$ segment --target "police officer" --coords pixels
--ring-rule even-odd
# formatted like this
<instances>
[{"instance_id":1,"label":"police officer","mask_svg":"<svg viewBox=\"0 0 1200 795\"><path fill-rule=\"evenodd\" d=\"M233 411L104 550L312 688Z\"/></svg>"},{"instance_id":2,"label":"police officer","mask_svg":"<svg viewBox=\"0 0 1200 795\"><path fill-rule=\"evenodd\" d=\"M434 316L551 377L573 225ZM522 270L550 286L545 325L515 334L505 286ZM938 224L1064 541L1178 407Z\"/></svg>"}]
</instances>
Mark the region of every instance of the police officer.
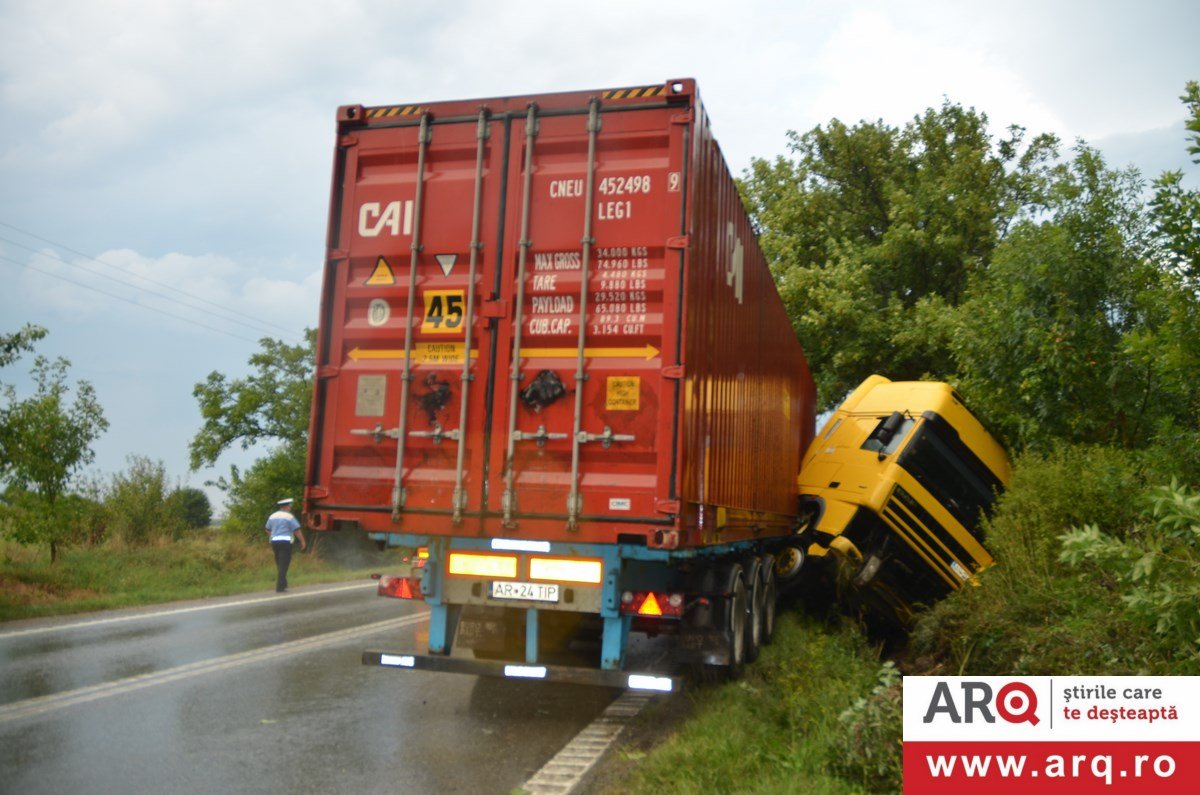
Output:
<instances>
[{"instance_id":1,"label":"police officer","mask_svg":"<svg viewBox=\"0 0 1200 795\"><path fill-rule=\"evenodd\" d=\"M277 509L267 520L265 529L269 536L277 567L277 575L276 592L282 593L287 591L287 572L291 561L293 537L299 540L301 551L306 550L306 541L299 522L291 512L292 498L285 498L277 502Z\"/></svg>"}]
</instances>

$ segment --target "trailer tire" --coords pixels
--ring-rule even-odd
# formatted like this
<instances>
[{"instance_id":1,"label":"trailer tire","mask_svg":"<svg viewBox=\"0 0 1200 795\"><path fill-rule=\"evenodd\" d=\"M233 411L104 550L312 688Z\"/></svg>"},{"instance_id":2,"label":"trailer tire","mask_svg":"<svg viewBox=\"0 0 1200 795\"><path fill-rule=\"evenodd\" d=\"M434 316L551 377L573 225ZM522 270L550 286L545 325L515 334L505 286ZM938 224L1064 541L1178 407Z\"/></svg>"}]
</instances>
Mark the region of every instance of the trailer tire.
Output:
<instances>
[{"instance_id":1,"label":"trailer tire","mask_svg":"<svg viewBox=\"0 0 1200 795\"><path fill-rule=\"evenodd\" d=\"M739 678L746 663L746 622L748 610L748 596L743 568L740 564L736 563L718 569L720 588L724 589L725 595L714 597L714 616L725 639L727 664L696 663L691 666L693 678L698 682L704 684L721 683Z\"/></svg>"},{"instance_id":2,"label":"trailer tire","mask_svg":"<svg viewBox=\"0 0 1200 795\"><path fill-rule=\"evenodd\" d=\"M747 661L746 648L748 605L748 594L743 568L735 563L730 573L730 593L723 601L725 623L729 648L729 660L724 672L725 678L730 681L739 678Z\"/></svg>"},{"instance_id":3,"label":"trailer tire","mask_svg":"<svg viewBox=\"0 0 1200 795\"><path fill-rule=\"evenodd\" d=\"M765 612L765 581L760 559L751 557L743 561L743 571L746 582L747 600L745 659L747 663L753 663L758 659L763 643L763 636Z\"/></svg>"},{"instance_id":4,"label":"trailer tire","mask_svg":"<svg viewBox=\"0 0 1200 795\"><path fill-rule=\"evenodd\" d=\"M762 627L762 645L769 645L775 640L778 592L774 568L774 556L767 554L763 556L760 570L764 581L764 603Z\"/></svg>"}]
</instances>

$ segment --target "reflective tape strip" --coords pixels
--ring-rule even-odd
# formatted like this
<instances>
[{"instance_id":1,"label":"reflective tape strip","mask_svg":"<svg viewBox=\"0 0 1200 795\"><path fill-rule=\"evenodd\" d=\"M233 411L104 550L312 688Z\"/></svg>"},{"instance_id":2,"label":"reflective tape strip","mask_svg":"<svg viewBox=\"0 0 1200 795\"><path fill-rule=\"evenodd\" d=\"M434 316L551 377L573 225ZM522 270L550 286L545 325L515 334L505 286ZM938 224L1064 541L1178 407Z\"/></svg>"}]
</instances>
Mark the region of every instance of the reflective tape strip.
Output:
<instances>
[{"instance_id":1,"label":"reflective tape strip","mask_svg":"<svg viewBox=\"0 0 1200 795\"><path fill-rule=\"evenodd\" d=\"M419 115L421 112L421 106L398 106L392 107L373 108L366 111L367 118L372 119L400 116Z\"/></svg>"},{"instance_id":2,"label":"reflective tape strip","mask_svg":"<svg viewBox=\"0 0 1200 795\"><path fill-rule=\"evenodd\" d=\"M606 100L613 100L641 98L646 97L659 96L665 93L666 88L662 85L642 87L610 90L603 92L602 98Z\"/></svg>"}]
</instances>

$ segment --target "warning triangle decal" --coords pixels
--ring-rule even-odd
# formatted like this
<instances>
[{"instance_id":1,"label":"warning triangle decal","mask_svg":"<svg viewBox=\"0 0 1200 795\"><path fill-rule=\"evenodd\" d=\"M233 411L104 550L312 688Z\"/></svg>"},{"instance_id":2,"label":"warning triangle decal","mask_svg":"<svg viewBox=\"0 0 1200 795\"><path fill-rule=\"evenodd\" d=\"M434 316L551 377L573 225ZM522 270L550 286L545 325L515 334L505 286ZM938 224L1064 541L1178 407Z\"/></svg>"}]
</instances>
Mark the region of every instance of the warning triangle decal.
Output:
<instances>
[{"instance_id":1,"label":"warning triangle decal","mask_svg":"<svg viewBox=\"0 0 1200 795\"><path fill-rule=\"evenodd\" d=\"M434 256L445 276L449 276L456 262L456 254L442 254Z\"/></svg>"},{"instance_id":2,"label":"warning triangle decal","mask_svg":"<svg viewBox=\"0 0 1200 795\"><path fill-rule=\"evenodd\" d=\"M365 284L370 286L395 285L395 277L391 267L383 257L379 257L370 276L366 281Z\"/></svg>"}]
</instances>

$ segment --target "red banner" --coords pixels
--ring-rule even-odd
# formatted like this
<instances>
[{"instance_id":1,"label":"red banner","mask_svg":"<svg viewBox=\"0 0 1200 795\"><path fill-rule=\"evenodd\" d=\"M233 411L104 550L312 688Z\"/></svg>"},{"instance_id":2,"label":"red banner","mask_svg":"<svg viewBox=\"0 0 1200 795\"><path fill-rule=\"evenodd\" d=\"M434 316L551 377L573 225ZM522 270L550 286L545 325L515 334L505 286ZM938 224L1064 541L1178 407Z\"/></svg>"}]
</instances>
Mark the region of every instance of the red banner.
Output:
<instances>
[{"instance_id":1,"label":"red banner","mask_svg":"<svg viewBox=\"0 0 1200 795\"><path fill-rule=\"evenodd\" d=\"M908 741L904 743L904 795L1014 795L1146 795L1195 795L1200 792L1200 742L1135 742L1107 741L990 742Z\"/></svg>"}]
</instances>

